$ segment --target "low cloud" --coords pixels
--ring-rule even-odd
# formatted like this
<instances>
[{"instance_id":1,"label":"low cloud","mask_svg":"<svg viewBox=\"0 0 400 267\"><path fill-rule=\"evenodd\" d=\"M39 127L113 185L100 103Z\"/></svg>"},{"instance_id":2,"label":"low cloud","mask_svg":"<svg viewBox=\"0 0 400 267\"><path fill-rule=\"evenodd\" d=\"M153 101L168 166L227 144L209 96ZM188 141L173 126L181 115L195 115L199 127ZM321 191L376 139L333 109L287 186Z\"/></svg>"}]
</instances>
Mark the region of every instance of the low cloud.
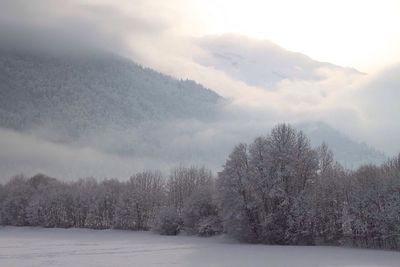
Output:
<instances>
[{"instance_id":1,"label":"low cloud","mask_svg":"<svg viewBox=\"0 0 400 267\"><path fill-rule=\"evenodd\" d=\"M139 38L144 35L157 35L167 30L173 23L173 18L164 16L150 16L144 0L135 0L121 6L110 1L102 1L102 3L94 3L90 1L82 1L70 0L62 1L40 0L27 1L17 0L6 0L1 2L0 17L0 46L4 48L16 48L40 50L46 52L85 52L95 50L104 50L127 55L131 53L126 39Z\"/></svg>"},{"instance_id":2,"label":"low cloud","mask_svg":"<svg viewBox=\"0 0 400 267\"><path fill-rule=\"evenodd\" d=\"M224 163L215 159L224 158L235 143L242 141L247 142L254 137L265 133L277 122L325 121L356 140L365 141L391 155L400 151L400 125L396 117L400 112L398 103L400 70L398 66L385 70L378 74L362 75L354 70L333 66L329 64L318 64L305 56L292 53L281 55L286 66L297 65L283 76L279 73L273 82L267 84L261 79L250 80L251 76L234 66L227 70L214 62L215 53L203 39L188 35L180 14L183 8L171 8L185 5L185 1L175 0L163 3L140 0L115 2L106 0L101 2L68 0L64 1L38 0L29 1L7 0L1 2L0 15L0 47L5 48L37 49L46 52L86 52L94 50L106 50L126 56L139 63L175 77L193 79L212 89L230 101L229 105L225 106L222 117L214 122L178 121L155 127L151 126L125 131L100 134L90 139L86 148L76 145L66 145L47 142L32 135L15 133L7 130L0 130L0 165L4 178L19 172L29 173L45 171L50 175L60 175L70 178L85 176L112 176L127 177L133 172L148 168L166 169L181 162L187 163L208 164L216 171ZM112 143L113 139L125 140L137 135L139 140L144 137L162 141L133 147L140 157L126 157L118 155L110 148L123 145ZM266 54L283 53L273 44L250 39L246 38L236 41L243 46L256 48L246 50L246 60L252 60ZM278 65L282 62L276 58L267 64ZM258 62L257 68L261 68L263 62ZM297 66L300 59L303 65Z\"/></svg>"},{"instance_id":3,"label":"low cloud","mask_svg":"<svg viewBox=\"0 0 400 267\"><path fill-rule=\"evenodd\" d=\"M79 146L53 143L39 138L34 135L23 133L19 133L4 129L0 129L0 182L5 181L15 174L33 175L39 173L44 173L51 176L67 180L72 180L85 177L108 178L114 178L127 179L136 172L151 168L155 168L165 171L171 166L171 162L158 160L153 158L147 158L142 155L139 157L126 157L102 151L92 146Z\"/></svg>"},{"instance_id":4,"label":"low cloud","mask_svg":"<svg viewBox=\"0 0 400 267\"><path fill-rule=\"evenodd\" d=\"M358 123L359 127L354 130L364 139L368 140L372 145L380 148L390 155L397 155L400 151L400 122L399 118L400 110L400 106L399 102L400 96L400 64L389 67L370 77L360 88L348 97L353 100L353 105L358 109L360 116Z\"/></svg>"}]
</instances>

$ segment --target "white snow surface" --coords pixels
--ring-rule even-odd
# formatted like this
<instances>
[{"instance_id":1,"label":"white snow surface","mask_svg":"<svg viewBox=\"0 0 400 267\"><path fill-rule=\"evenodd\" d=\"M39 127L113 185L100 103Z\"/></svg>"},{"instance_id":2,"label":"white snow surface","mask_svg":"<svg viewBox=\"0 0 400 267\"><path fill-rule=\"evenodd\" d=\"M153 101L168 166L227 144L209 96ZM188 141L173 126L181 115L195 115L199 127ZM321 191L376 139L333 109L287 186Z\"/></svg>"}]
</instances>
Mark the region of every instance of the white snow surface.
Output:
<instances>
[{"instance_id":1,"label":"white snow surface","mask_svg":"<svg viewBox=\"0 0 400 267\"><path fill-rule=\"evenodd\" d=\"M68 229L52 229L21 227L0 227L0 266L4 267L39 266L161 266L256 266L279 267L317 267L321 266L328 267L340 266L345 267L377 267L400 266L400 252L338 247L318 246L278 246L239 244L223 236L208 238L181 236L162 236L148 232L140 232L109 230Z\"/></svg>"}]
</instances>

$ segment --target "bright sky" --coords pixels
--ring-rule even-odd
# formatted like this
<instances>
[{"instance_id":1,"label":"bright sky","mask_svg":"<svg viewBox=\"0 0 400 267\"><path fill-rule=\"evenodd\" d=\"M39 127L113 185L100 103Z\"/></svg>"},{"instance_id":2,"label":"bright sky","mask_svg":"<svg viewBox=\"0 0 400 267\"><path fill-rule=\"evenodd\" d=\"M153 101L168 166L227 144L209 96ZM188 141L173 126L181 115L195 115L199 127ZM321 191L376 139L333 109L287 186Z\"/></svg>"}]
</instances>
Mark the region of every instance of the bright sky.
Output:
<instances>
[{"instance_id":1,"label":"bright sky","mask_svg":"<svg viewBox=\"0 0 400 267\"><path fill-rule=\"evenodd\" d=\"M185 7L183 17L182 26L186 32L196 35L209 34L217 34L227 32L233 32L262 39L267 39L276 43L289 50L303 53L321 61L325 61L344 66L350 66L368 72L400 61L400 0L336 0L332 1L314 0L281 0L277 1L263 0L192 0L191 4ZM191 9L188 13L186 8Z\"/></svg>"}]
</instances>

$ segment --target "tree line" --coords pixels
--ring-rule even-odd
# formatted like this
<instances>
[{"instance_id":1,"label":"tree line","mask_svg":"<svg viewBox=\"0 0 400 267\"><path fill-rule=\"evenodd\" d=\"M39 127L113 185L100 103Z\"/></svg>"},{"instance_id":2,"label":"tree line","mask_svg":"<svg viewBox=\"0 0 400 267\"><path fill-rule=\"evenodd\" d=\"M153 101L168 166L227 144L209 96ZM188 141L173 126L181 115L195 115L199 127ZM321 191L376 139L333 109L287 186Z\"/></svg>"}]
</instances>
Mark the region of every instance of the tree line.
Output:
<instances>
[{"instance_id":1,"label":"tree line","mask_svg":"<svg viewBox=\"0 0 400 267\"><path fill-rule=\"evenodd\" d=\"M234 148L217 177L204 167L176 167L165 178L160 171L145 171L134 175L127 181L122 182L115 179L97 180L93 178L81 179L71 182L65 182L40 174L29 178L21 175L13 177L5 184L0 186L0 221L3 225L106 229L152 230L161 234L175 235L182 231L203 236L208 236L223 233L243 242L288 245L313 245L324 244L396 249L400 249L400 155L379 166L366 164L355 170L347 170L334 160L333 154L325 144L313 149L308 139L303 133L286 124L276 125L268 135L256 138L251 144L239 144Z\"/></svg>"},{"instance_id":2,"label":"tree line","mask_svg":"<svg viewBox=\"0 0 400 267\"><path fill-rule=\"evenodd\" d=\"M55 227L70 228L70 227L100 229L155 230L163 234L176 234L183 229L188 232L201 235L212 235L220 231L218 225L207 228L207 222L218 222L215 195L215 180L212 176L211 172L203 167L179 167L172 170L169 177L165 180L160 171L145 171L134 175L127 181L122 182L115 179L107 179L100 182L93 178L80 179L72 182L65 182L40 174L29 178L19 175L14 177L4 185L0 185L0 220L3 225Z\"/></svg>"}]
</instances>

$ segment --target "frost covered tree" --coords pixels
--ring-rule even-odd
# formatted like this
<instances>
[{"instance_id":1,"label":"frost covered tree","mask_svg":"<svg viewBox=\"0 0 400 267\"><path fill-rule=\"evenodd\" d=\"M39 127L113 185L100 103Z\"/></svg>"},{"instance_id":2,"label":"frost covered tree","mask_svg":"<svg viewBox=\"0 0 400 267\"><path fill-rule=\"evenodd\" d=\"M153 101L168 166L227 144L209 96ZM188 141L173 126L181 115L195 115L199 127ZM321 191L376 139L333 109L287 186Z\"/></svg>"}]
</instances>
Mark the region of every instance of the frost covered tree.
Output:
<instances>
[{"instance_id":1,"label":"frost covered tree","mask_svg":"<svg viewBox=\"0 0 400 267\"><path fill-rule=\"evenodd\" d=\"M269 156L269 177L274 183L271 195L273 212L268 214L272 217L272 221L266 221L266 228L268 231L264 239L268 242L284 244L289 243L308 243L311 233L304 230L304 226L308 223L306 219L309 217L297 212L300 207L304 207L304 201L308 199L309 187L314 183L317 169L317 161L316 152L311 148L309 140L301 131L297 131L289 125L285 124L281 124L272 129L271 133L266 139Z\"/></svg>"},{"instance_id":2,"label":"frost covered tree","mask_svg":"<svg viewBox=\"0 0 400 267\"><path fill-rule=\"evenodd\" d=\"M115 179L109 179L101 182L97 187L97 189L94 193L93 201L89 208L87 217L85 221L85 226L89 228L96 229L108 229L113 227L116 213L117 206L121 190L120 183Z\"/></svg>"},{"instance_id":3,"label":"frost covered tree","mask_svg":"<svg viewBox=\"0 0 400 267\"><path fill-rule=\"evenodd\" d=\"M146 230L150 229L151 225L154 221L157 212L161 207L165 197L164 187L164 183L160 172L144 171L146 172L139 173L131 177L129 181L124 185L118 205L116 209L116 227L118 228L138 230Z\"/></svg>"},{"instance_id":4,"label":"frost covered tree","mask_svg":"<svg viewBox=\"0 0 400 267\"><path fill-rule=\"evenodd\" d=\"M227 233L249 242L259 242L279 244L295 243L306 233L297 228L304 225L304 218L295 212L305 198L308 186L314 182L318 167L316 153L311 147L308 140L303 133L297 131L289 125L281 124L272 129L271 133L265 137L256 138L249 148L242 144L237 146L232 153L224 166L224 170L219 175L219 191L221 195L221 204L224 228Z\"/></svg>"},{"instance_id":5,"label":"frost covered tree","mask_svg":"<svg viewBox=\"0 0 400 267\"><path fill-rule=\"evenodd\" d=\"M136 227L136 223L135 225L136 219L135 214L133 208L135 204L135 202L132 194L129 189L126 185L126 183L123 183L120 196L116 207L116 215L114 221L114 228L119 229L129 229L134 230Z\"/></svg>"},{"instance_id":6,"label":"frost covered tree","mask_svg":"<svg viewBox=\"0 0 400 267\"><path fill-rule=\"evenodd\" d=\"M33 192L27 180L27 178L21 175L19 175L12 178L4 187L4 194L1 209L1 214L2 224L9 225L20 226L29 225L26 210L29 204L29 201Z\"/></svg>"},{"instance_id":7,"label":"frost covered tree","mask_svg":"<svg viewBox=\"0 0 400 267\"><path fill-rule=\"evenodd\" d=\"M215 197L215 188L213 183L208 184L210 185L205 185L196 189L186 201L184 205L182 215L183 223L185 230L189 233L196 234L202 236L209 236L217 234L221 232L222 228L220 220L218 214L218 210L217 203Z\"/></svg>"},{"instance_id":8,"label":"frost covered tree","mask_svg":"<svg viewBox=\"0 0 400 267\"><path fill-rule=\"evenodd\" d=\"M86 221L91 207L94 202L95 193L97 190L98 185L97 181L93 178L88 178L84 179L81 179L71 184L73 207L73 218L75 227L84 228L86 225Z\"/></svg>"},{"instance_id":9,"label":"frost covered tree","mask_svg":"<svg viewBox=\"0 0 400 267\"><path fill-rule=\"evenodd\" d=\"M194 166L188 167L180 166L172 170L166 185L166 203L167 209L171 208L175 209L176 214L182 224L180 228L185 229L187 233L202 235L213 235L220 231L220 225L219 220L217 217L217 205L215 199L215 188L214 179L211 172L204 167L198 167Z\"/></svg>"},{"instance_id":10,"label":"frost covered tree","mask_svg":"<svg viewBox=\"0 0 400 267\"><path fill-rule=\"evenodd\" d=\"M341 165L334 161L333 154L329 149L326 144L323 144L317 148L319 165L317 178L314 185L314 197L313 201L314 217L314 231L316 242L326 244L337 244L343 236L345 234L343 226L348 218L345 217L343 213L347 206L348 200L347 200L348 175Z\"/></svg>"},{"instance_id":11,"label":"frost covered tree","mask_svg":"<svg viewBox=\"0 0 400 267\"><path fill-rule=\"evenodd\" d=\"M353 186L349 194L350 212L350 216L352 216L351 226L353 242L362 246L371 247L398 248L400 239L400 169L399 158L395 158L380 167L372 165L366 165L361 167L351 175Z\"/></svg>"},{"instance_id":12,"label":"frost covered tree","mask_svg":"<svg viewBox=\"0 0 400 267\"><path fill-rule=\"evenodd\" d=\"M100 182L93 178L80 179L72 182L65 182L40 174L27 178L21 175L0 186L0 219L2 224L19 226L70 227L101 229L115 228L137 230L147 230L152 229L161 234L175 235L183 229L188 233L206 236L217 234L223 231L236 239L247 242L277 244L347 244L366 247L400 249L400 155L379 166L365 165L355 170L346 170L334 160L333 154L325 144L313 150L304 135L288 125L277 125L267 136L256 138L250 145L240 144L233 149L216 181L208 169L195 167L180 167L173 169L166 182L159 171L147 171L135 174L128 181L120 182L115 179L107 179Z\"/></svg>"},{"instance_id":13,"label":"frost covered tree","mask_svg":"<svg viewBox=\"0 0 400 267\"><path fill-rule=\"evenodd\" d=\"M247 146L243 144L240 144L235 147L225 164L223 171L219 173L218 186L219 195L221 206L221 213L224 230L231 236L243 241L250 242L260 242L260 221L254 196L250 181L250 171L249 167Z\"/></svg>"},{"instance_id":14,"label":"frost covered tree","mask_svg":"<svg viewBox=\"0 0 400 267\"><path fill-rule=\"evenodd\" d=\"M162 235L177 235L180 231L182 227L182 220L174 207L166 206L160 209L156 216L154 223L152 227L152 230Z\"/></svg>"},{"instance_id":15,"label":"frost covered tree","mask_svg":"<svg viewBox=\"0 0 400 267\"><path fill-rule=\"evenodd\" d=\"M167 196L168 205L174 207L177 211L179 215L181 215L184 207L184 203L189 199L193 192L204 186L211 186L213 182L212 175L210 171L203 167L194 167L196 166L188 167L180 166L172 170L170 175L166 186Z\"/></svg>"},{"instance_id":16,"label":"frost covered tree","mask_svg":"<svg viewBox=\"0 0 400 267\"><path fill-rule=\"evenodd\" d=\"M53 178L48 177L44 175L36 175L28 181L34 190L26 210L27 217L29 225L48 227L59 227L66 228L74 226L73 215L73 204L72 193L69 189L71 188L67 184L60 182Z\"/></svg>"},{"instance_id":17,"label":"frost covered tree","mask_svg":"<svg viewBox=\"0 0 400 267\"><path fill-rule=\"evenodd\" d=\"M3 202L5 197L5 192L3 184L0 183L0 223L2 222L1 215L2 217L1 212L1 207L3 206Z\"/></svg>"},{"instance_id":18,"label":"frost covered tree","mask_svg":"<svg viewBox=\"0 0 400 267\"><path fill-rule=\"evenodd\" d=\"M265 137L256 138L249 146L242 144L238 145L229 156L218 179L218 191L221 207L221 215L225 232L241 241L280 244L334 244L339 245L345 243L359 246L385 248L400 248L400 156L395 158L380 166L366 165L356 170L347 170L334 160L332 153L325 144L312 150L306 136L287 125L278 125Z\"/></svg>"}]
</instances>

